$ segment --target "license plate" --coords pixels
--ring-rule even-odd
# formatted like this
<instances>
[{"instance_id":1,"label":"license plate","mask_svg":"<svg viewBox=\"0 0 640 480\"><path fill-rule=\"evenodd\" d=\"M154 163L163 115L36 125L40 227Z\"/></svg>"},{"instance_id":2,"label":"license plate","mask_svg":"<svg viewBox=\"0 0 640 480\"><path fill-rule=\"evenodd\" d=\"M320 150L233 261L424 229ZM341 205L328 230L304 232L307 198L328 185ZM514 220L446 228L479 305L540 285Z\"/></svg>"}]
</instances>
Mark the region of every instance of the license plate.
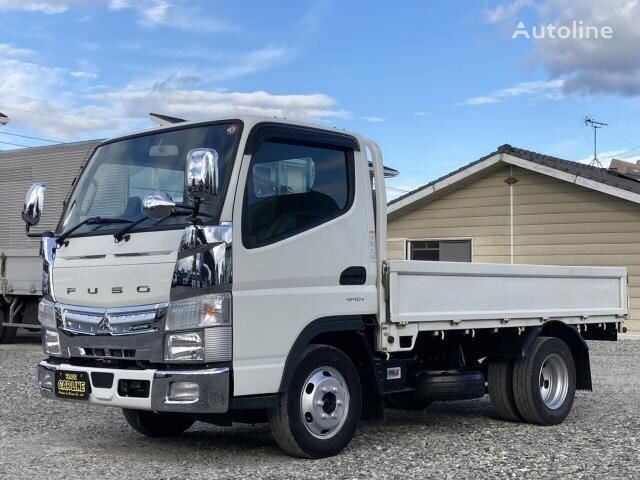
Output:
<instances>
[{"instance_id":1,"label":"license plate","mask_svg":"<svg viewBox=\"0 0 640 480\"><path fill-rule=\"evenodd\" d=\"M57 397L85 400L89 398L89 394L91 390L89 378L87 372L60 371L56 371L55 380L55 393Z\"/></svg>"}]
</instances>

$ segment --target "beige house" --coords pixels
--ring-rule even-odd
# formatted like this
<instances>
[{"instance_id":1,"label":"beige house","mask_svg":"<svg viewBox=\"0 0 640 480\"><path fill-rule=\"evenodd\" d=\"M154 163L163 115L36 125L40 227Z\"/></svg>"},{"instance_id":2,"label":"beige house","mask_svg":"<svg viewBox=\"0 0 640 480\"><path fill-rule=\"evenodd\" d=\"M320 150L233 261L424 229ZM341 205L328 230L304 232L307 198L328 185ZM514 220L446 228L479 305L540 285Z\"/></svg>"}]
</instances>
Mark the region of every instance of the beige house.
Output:
<instances>
[{"instance_id":1,"label":"beige house","mask_svg":"<svg viewBox=\"0 0 640 480\"><path fill-rule=\"evenodd\" d=\"M388 253L391 258L454 261L530 264L624 266L628 267L631 316L626 325L630 331L640 331L640 182L619 173L503 145L495 152L390 202L388 208Z\"/></svg>"}]
</instances>

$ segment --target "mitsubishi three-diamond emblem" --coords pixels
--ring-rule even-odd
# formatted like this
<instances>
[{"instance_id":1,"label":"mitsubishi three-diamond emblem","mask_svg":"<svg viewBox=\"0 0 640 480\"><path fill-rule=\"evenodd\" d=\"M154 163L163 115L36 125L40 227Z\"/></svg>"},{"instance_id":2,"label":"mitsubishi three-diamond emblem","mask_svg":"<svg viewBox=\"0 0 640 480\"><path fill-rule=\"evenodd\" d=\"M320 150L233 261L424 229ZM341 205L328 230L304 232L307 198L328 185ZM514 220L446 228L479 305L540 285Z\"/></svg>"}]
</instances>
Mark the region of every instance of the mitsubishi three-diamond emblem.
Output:
<instances>
[{"instance_id":1,"label":"mitsubishi three-diamond emblem","mask_svg":"<svg viewBox=\"0 0 640 480\"><path fill-rule=\"evenodd\" d=\"M111 330L107 316L105 315L101 320L98 325L97 329L97 333L102 334L110 334Z\"/></svg>"}]
</instances>

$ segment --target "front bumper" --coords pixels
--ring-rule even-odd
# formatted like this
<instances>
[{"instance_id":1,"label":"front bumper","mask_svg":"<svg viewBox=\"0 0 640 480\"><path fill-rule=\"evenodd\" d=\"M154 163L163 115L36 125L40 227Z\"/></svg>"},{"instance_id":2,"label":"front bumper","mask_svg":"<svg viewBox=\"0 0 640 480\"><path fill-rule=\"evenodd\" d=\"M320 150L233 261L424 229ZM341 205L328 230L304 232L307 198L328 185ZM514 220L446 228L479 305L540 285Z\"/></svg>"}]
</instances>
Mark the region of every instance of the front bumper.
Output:
<instances>
[{"instance_id":1,"label":"front bumper","mask_svg":"<svg viewBox=\"0 0 640 480\"><path fill-rule=\"evenodd\" d=\"M167 412L198 413L224 413L228 411L230 386L230 369L226 367L191 370L164 370L152 369L138 370L85 367L66 364L56 364L43 360L38 367L39 392L46 398L61 399L54 394L55 371L87 372L90 380L91 390L87 401L92 404L123 408ZM171 383L188 382L199 384L199 394L197 400L179 401L169 399ZM121 380L149 381L149 394L145 397L121 396L118 386ZM110 386L104 382L105 374L110 374L114 376ZM95 386L96 381L100 382L100 387ZM50 381L46 381L49 374ZM93 374L98 374L95 379Z\"/></svg>"}]
</instances>

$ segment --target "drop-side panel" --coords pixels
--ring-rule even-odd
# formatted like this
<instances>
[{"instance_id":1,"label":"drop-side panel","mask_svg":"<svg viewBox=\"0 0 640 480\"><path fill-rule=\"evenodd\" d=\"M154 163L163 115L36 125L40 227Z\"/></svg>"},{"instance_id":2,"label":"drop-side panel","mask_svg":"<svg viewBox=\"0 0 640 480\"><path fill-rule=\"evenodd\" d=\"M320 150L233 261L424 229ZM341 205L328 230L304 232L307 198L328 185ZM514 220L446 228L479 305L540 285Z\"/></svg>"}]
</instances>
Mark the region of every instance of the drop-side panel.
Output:
<instances>
[{"instance_id":1,"label":"drop-side panel","mask_svg":"<svg viewBox=\"0 0 640 480\"><path fill-rule=\"evenodd\" d=\"M613 267L581 267L481 264L450 262L407 261L389 261L389 287L390 321L397 323L431 322L441 329L444 321L458 327L466 321L472 329L475 321L483 320L482 327L488 326L486 320L496 320L496 326L505 326L505 320L518 319L531 319L537 321L548 318L576 319L574 321L603 321L604 317L619 317L628 313L627 289L627 273L625 268ZM420 329L428 329L428 325L421 325Z\"/></svg>"}]
</instances>

